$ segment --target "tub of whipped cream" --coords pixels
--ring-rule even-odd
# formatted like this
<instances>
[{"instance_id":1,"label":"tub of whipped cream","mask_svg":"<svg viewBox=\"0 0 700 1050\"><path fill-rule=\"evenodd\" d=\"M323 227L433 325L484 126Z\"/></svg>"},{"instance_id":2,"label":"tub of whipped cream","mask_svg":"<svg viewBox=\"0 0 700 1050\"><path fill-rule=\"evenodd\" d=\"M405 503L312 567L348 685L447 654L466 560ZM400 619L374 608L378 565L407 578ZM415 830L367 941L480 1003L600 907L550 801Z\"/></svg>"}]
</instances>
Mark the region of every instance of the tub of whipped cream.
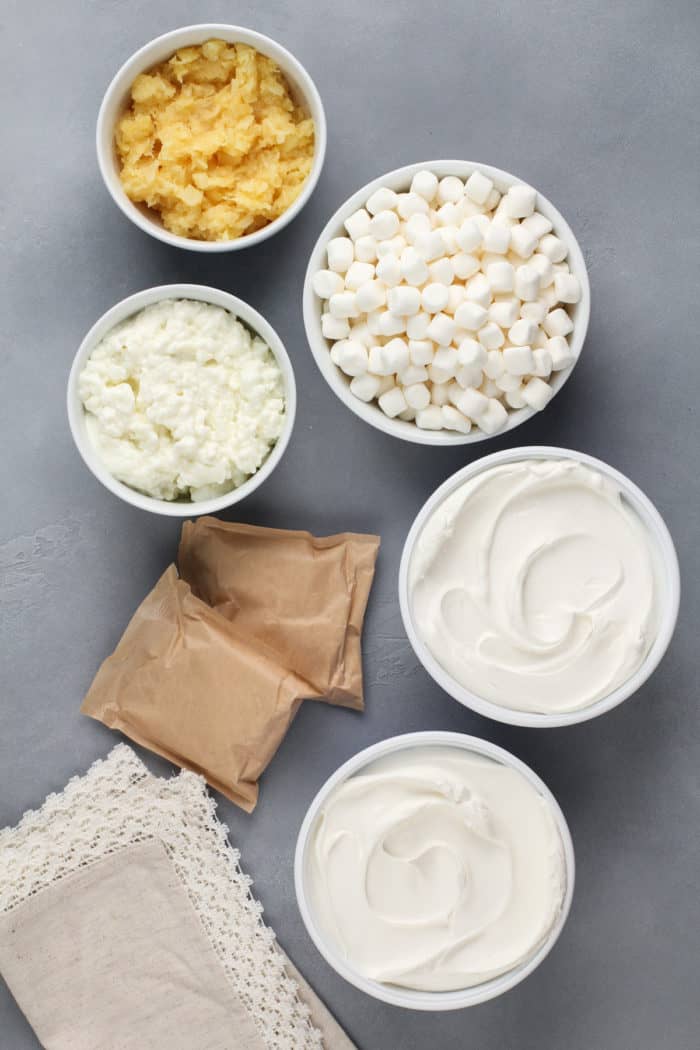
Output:
<instances>
[{"instance_id":1,"label":"tub of whipped cream","mask_svg":"<svg viewBox=\"0 0 700 1050\"><path fill-rule=\"evenodd\" d=\"M678 566L673 542L657 510L633 483L603 462L570 450L534 447L504 451L477 461L450 478L424 505L406 541L400 572L400 601L405 627L418 657L437 682L464 705L505 722L528 725L563 725L586 720L614 707L641 686L659 662L671 638L677 615L679 595Z\"/></svg>"},{"instance_id":2,"label":"tub of whipped cream","mask_svg":"<svg viewBox=\"0 0 700 1050\"><path fill-rule=\"evenodd\" d=\"M519 982L539 964L557 939L569 911L574 881L573 847L565 820L551 793L531 770L509 753L490 743L457 733L425 732L396 737L364 750L339 769L326 783L310 807L298 839L295 868L297 897L308 932L327 961L351 983L381 1000L410 1008L434 1010L461 1008L495 997Z\"/></svg>"}]
</instances>

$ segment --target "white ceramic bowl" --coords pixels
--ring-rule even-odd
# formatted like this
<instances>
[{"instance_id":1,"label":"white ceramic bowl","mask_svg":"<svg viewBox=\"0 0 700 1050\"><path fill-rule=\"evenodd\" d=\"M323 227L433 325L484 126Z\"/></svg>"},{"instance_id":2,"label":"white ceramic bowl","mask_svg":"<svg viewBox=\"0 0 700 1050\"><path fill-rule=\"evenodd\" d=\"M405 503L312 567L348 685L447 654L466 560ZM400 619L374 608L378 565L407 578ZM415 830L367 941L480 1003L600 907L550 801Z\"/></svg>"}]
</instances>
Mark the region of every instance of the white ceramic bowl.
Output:
<instances>
[{"instance_id":1,"label":"white ceramic bowl","mask_svg":"<svg viewBox=\"0 0 700 1050\"><path fill-rule=\"evenodd\" d=\"M479 459L453 474L429 498L419 512L408 534L403 550L399 573L399 601L404 626L414 651L428 673L446 692L465 706L485 716L508 724L538 728L558 727L584 722L612 709L636 692L651 675L661 660L671 640L677 619L680 596L680 581L678 561L672 538L659 512L645 494L628 478L604 462L578 451L548 446L531 446L504 450ZM657 579L659 610L657 632L653 644L637 671L605 697L583 708L571 712L550 714L519 711L498 705L471 692L454 679L438 662L420 637L413 620L408 587L409 566L416 541L426 522L440 504L464 482L493 467L528 459L570 459L586 465L605 475L618 485L625 499L646 526L657 554Z\"/></svg>"},{"instance_id":2,"label":"white ceramic bowl","mask_svg":"<svg viewBox=\"0 0 700 1050\"><path fill-rule=\"evenodd\" d=\"M408 191L413 175L426 168L438 176L455 175L466 179L476 168L491 178L499 191L504 192L511 186L524 184L522 180L507 172L479 163L456 160L433 160L405 166L377 178L352 195L335 213L324 228L312 252L306 273L303 296L303 313L308 342L321 373L333 391L355 414L381 431L414 443L444 446L469 444L487 440L489 436L477 428L465 435L454 432L420 430L415 423L387 417L375 402L365 403L350 393L350 379L332 362L329 352L332 343L324 338L321 328L321 302L315 294L311 284L314 274L326 265L325 247L331 238L346 234L342 223L355 211L364 205L370 195L380 187L387 187L399 192ZM581 285L581 300L569 310L575 326L568 341L577 358L570 367L553 374L551 385L556 395L568 379L577 361L586 336L590 312L590 287L584 258L578 243L569 225L553 204L538 191L536 209L552 222L554 233L567 244L570 269L578 277ZM509 410L507 424L493 437L498 437L531 418L535 413L533 409L526 407L516 411Z\"/></svg>"},{"instance_id":3,"label":"white ceramic bowl","mask_svg":"<svg viewBox=\"0 0 700 1050\"><path fill-rule=\"evenodd\" d=\"M553 795L537 775L526 765L506 750L480 738L452 732L426 731L396 736L364 749L346 762L326 781L311 803L304 819L297 839L294 870L297 901L306 929L317 948L332 968L348 982L374 998L393 1005L415 1010L440 1011L459 1009L485 1002L511 989L531 973L544 959L558 939L570 910L575 880L575 864L572 840L565 818ZM340 784L361 771L372 762L387 755L418 747L446 747L457 748L482 755L519 771L549 804L561 838L564 860L566 885L560 913L546 940L528 959L504 974L475 986L461 990L442 992L419 991L381 983L364 977L347 964L332 941L326 935L316 920L311 894L309 890L308 857L309 844L320 811L331 792Z\"/></svg>"},{"instance_id":4,"label":"white ceramic bowl","mask_svg":"<svg viewBox=\"0 0 700 1050\"><path fill-rule=\"evenodd\" d=\"M244 27L213 23L188 26L164 34L144 45L120 68L107 89L99 111L96 135L98 164L106 186L114 201L131 221L147 233L170 245L195 251L214 252L237 250L260 243L283 228L298 214L310 197L319 179L325 156L327 135L325 113L319 93L308 72L290 52L270 38ZM179 48L203 43L214 38L231 43L246 43L272 59L285 75L295 100L312 117L315 127L315 151L312 169L298 197L281 216L256 232L232 240L220 241L203 241L175 235L164 228L157 213L144 206L133 203L126 195L119 178L119 165L114 144L114 133L117 120L128 103L130 87L137 76L169 58Z\"/></svg>"},{"instance_id":5,"label":"white ceramic bowl","mask_svg":"<svg viewBox=\"0 0 700 1050\"><path fill-rule=\"evenodd\" d=\"M83 340L74 359L68 380L67 401L68 415L72 436L83 460L98 480L110 491L126 502L143 510L174 517L187 517L215 513L240 501L260 486L277 466L289 442L296 413L296 387L292 365L282 342L273 328L255 309L235 296L214 288L187 284L172 284L143 290L117 303L94 324ZM80 373L95 347L113 327L147 306L166 299L189 299L210 303L228 310L262 338L268 345L282 371L286 404L284 428L278 440L257 472L235 489L213 499L201 501L169 501L157 499L141 493L118 480L107 470L92 442L86 425L86 413L79 396L78 385Z\"/></svg>"}]
</instances>

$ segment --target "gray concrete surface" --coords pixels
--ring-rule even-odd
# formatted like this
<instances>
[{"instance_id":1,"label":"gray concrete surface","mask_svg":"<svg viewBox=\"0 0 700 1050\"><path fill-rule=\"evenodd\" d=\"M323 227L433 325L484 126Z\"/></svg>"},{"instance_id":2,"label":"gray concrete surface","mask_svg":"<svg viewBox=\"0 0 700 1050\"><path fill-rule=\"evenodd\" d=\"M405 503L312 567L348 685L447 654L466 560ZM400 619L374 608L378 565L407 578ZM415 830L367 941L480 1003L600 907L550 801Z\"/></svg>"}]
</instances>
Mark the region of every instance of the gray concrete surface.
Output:
<instances>
[{"instance_id":1,"label":"gray concrete surface","mask_svg":"<svg viewBox=\"0 0 700 1050\"><path fill-rule=\"evenodd\" d=\"M297 372L300 400L295 437L274 478L234 513L240 520L327 532L346 529L379 531L384 541L365 634L367 709L363 716L309 702L302 711L263 781L260 806L250 818L222 799L220 809L278 937L363 1050L694 1050L699 1031L697 921L700 738L697 689L698 561L698 399L700 384L697 308L700 248L698 85L700 14L692 0L607 0L410 3L218 2L195 8L185 1L4 0L0 13L3 31L2 283L0 610L2 674L0 709L0 827L13 822L118 742L108 729L79 715L78 706L100 661L110 652L134 608L175 554L179 525L129 508L105 491L84 468L71 443L64 408L64 387L73 354L86 329L114 301L149 285L186 279L234 291L262 311L285 339ZM316 370L304 339L300 302L305 261L327 216L358 186L401 163L448 156L479 160L516 172L546 193L566 215L582 244L590 269L593 309L588 341L574 377L543 415L509 436L465 452L406 446L365 426L335 399ZM640 693L614 712L577 728L543 731L508 728L473 715L443 694L416 663L401 627L396 594L400 549L413 516L435 486L477 454L522 443L548 443L584 449L629 474L658 504L678 545L684 588L679 627L663 665ZM500 1000L460 1013L422 1016L383 1006L344 984L317 954L302 926L292 890L292 847L306 806L326 776L353 752L390 734L424 728L462 729L501 743L531 764L557 795L570 822L580 867L573 911L560 942L539 971ZM273 241L248 252L208 258L167 248L133 228L109 199L97 171L93 142L97 106L113 72L141 43L173 27L207 19L247 24L280 39L307 64L325 100L330 132L326 166L315 194L300 217ZM39 1044L0 981L0 1048L30 1050ZM166 773L171 767L143 753L151 769Z\"/></svg>"}]
</instances>

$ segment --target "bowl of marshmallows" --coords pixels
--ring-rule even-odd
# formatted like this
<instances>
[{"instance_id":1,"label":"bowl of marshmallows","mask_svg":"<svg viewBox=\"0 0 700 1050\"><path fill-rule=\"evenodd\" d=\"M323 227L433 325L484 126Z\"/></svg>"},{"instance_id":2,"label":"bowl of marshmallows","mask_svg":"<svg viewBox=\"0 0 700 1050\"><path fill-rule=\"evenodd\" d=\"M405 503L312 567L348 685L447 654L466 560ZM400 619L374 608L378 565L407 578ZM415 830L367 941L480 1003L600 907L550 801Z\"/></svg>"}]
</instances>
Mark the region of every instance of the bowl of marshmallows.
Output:
<instances>
[{"instance_id":1,"label":"bowl of marshmallows","mask_svg":"<svg viewBox=\"0 0 700 1050\"><path fill-rule=\"evenodd\" d=\"M320 236L309 261L304 288L304 320L308 340L319 370L339 398L357 415L380 430L417 443L437 445L469 444L510 430L546 407L572 373L585 338L590 313L590 289L583 254L566 220L545 197L513 175L485 165L445 159L411 165L381 176L355 193L335 213Z\"/></svg>"}]
</instances>

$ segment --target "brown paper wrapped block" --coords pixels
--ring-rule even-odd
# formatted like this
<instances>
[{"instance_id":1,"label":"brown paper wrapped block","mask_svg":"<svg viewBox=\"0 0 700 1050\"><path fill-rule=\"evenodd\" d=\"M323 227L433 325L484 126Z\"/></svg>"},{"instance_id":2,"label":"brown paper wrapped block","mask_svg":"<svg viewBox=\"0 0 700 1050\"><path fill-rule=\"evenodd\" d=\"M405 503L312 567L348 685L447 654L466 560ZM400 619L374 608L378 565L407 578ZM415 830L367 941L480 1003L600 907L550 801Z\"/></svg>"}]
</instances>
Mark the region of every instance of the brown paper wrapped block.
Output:
<instances>
[{"instance_id":1,"label":"brown paper wrapped block","mask_svg":"<svg viewBox=\"0 0 700 1050\"><path fill-rule=\"evenodd\" d=\"M204 776L211 785L250 812L258 798L258 779L276 752L303 698L322 698L351 707L362 708L362 681L360 635L379 538L347 535L318 540L306 534L223 524L206 518L201 525L185 525L181 553L184 580L172 565L135 613L114 653L103 662L80 710L175 763Z\"/></svg>"},{"instance_id":2,"label":"brown paper wrapped block","mask_svg":"<svg viewBox=\"0 0 700 1050\"><path fill-rule=\"evenodd\" d=\"M361 631L379 545L378 536L348 533L318 538L305 531L291 531L229 523L208 516L183 525L178 561L181 577L191 585L192 592L229 620L241 637L262 642L274 652L282 665L298 674L311 687L308 696L321 696L332 702L358 709L362 709Z\"/></svg>"}]
</instances>

